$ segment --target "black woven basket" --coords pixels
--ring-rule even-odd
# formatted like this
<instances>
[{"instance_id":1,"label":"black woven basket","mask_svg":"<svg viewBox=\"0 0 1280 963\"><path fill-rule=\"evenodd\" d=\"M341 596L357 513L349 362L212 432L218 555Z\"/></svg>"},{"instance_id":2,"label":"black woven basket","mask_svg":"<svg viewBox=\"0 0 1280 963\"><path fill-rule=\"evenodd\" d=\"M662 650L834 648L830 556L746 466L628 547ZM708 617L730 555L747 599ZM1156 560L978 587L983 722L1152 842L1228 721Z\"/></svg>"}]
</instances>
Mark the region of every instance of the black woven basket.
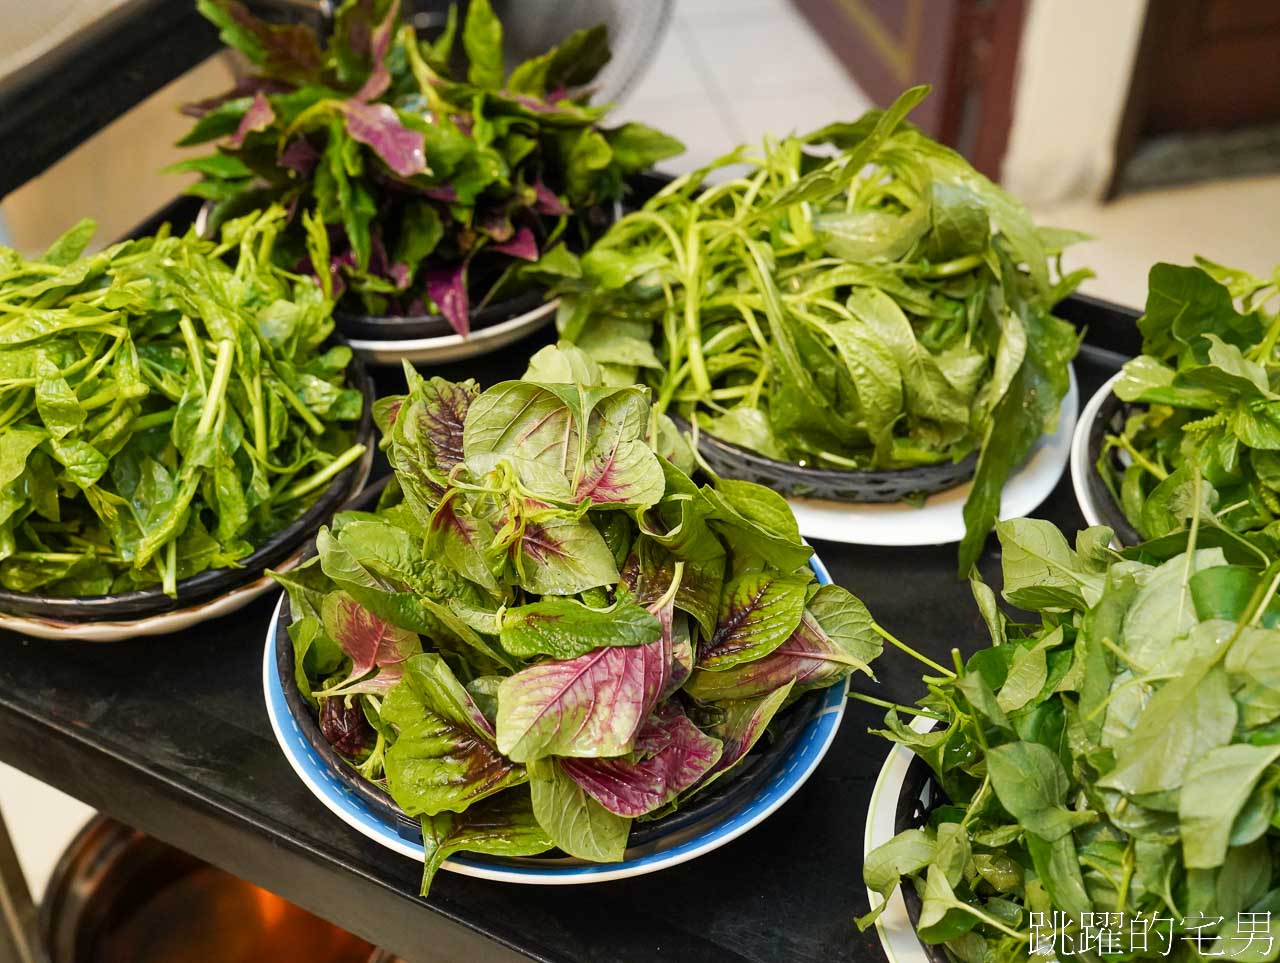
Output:
<instances>
[{"instance_id":1,"label":"black woven basket","mask_svg":"<svg viewBox=\"0 0 1280 963\"><path fill-rule=\"evenodd\" d=\"M946 802L946 798L932 771L921 757L913 756L903 780L895 811L894 831L895 835L910 829L917 829L926 825L934 810ZM913 885L904 883L900 888L913 930L918 929L922 906L922 898ZM921 941L921 945L930 963L954 963L942 945L928 944Z\"/></svg>"},{"instance_id":2,"label":"black woven basket","mask_svg":"<svg viewBox=\"0 0 1280 963\"><path fill-rule=\"evenodd\" d=\"M809 723L821 709L822 691L807 692L772 723L769 732L735 768L677 812L659 819L633 823L628 847L643 846L669 834L693 827L705 821L726 819L743 806L786 767L791 751ZM286 595L273 630L277 665L289 711L310 746L322 760L327 771L405 839L422 843L420 822L407 816L383 788L363 778L354 767L327 742L319 727L315 713L293 683L295 666L293 648L287 629L292 617ZM388 479L368 487L349 506L351 510L372 510ZM565 855L558 851L531 859L547 858L564 859Z\"/></svg>"},{"instance_id":3,"label":"black woven basket","mask_svg":"<svg viewBox=\"0 0 1280 963\"><path fill-rule=\"evenodd\" d=\"M260 578L264 570L280 564L301 549L319 526L356 491L360 482L367 474L373 458L375 425L371 414L376 390L362 362L354 355L348 369L348 383L362 392L364 405L355 440L366 445L366 454L340 472L309 507L291 523L274 534L235 567L206 570L177 583L176 597L167 595L160 586L111 595L63 597L0 590L0 614L65 622L133 621L209 602Z\"/></svg>"},{"instance_id":4,"label":"black woven basket","mask_svg":"<svg viewBox=\"0 0 1280 963\"><path fill-rule=\"evenodd\" d=\"M1087 450L1089 461L1087 494L1101 521L1112 529L1118 541L1125 546L1135 546L1145 540L1129 521L1097 468L1108 435L1122 433L1126 419L1139 407L1123 401L1110 391L1098 409L1088 431ZM1124 470L1118 452L1113 449L1107 456L1118 470Z\"/></svg>"},{"instance_id":5,"label":"black woven basket","mask_svg":"<svg viewBox=\"0 0 1280 963\"><path fill-rule=\"evenodd\" d=\"M394 315L372 316L336 308L333 315L336 327L345 336L352 339L390 341L423 339L450 336L456 333L448 319L443 314L400 316ZM470 325L473 332L510 320L535 310L546 301L546 291L534 289L497 301L470 313Z\"/></svg>"},{"instance_id":6,"label":"black woven basket","mask_svg":"<svg viewBox=\"0 0 1280 963\"><path fill-rule=\"evenodd\" d=\"M863 471L807 467L770 458L744 447L698 431L698 450L715 472L721 476L756 482L785 495L866 503L897 502L914 495L928 495L958 486L971 478L976 468L977 452L960 461L893 470ZM690 431L690 423L677 416L672 419L682 431Z\"/></svg>"}]
</instances>

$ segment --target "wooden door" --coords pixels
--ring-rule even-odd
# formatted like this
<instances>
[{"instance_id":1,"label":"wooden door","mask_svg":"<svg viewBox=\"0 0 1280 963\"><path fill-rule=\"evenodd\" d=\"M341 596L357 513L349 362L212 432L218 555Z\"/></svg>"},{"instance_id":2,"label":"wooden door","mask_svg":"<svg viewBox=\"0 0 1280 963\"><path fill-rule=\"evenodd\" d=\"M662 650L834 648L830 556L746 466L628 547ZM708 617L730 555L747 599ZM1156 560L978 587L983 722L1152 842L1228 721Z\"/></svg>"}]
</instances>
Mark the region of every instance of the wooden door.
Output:
<instances>
[{"instance_id":1,"label":"wooden door","mask_svg":"<svg viewBox=\"0 0 1280 963\"><path fill-rule=\"evenodd\" d=\"M1024 12L1024 0L793 0L865 92L877 105L888 105L904 88L921 83L932 84L933 94L912 114L912 121L934 137L960 150L983 172L998 178L1011 120L1013 83Z\"/></svg>"}]
</instances>

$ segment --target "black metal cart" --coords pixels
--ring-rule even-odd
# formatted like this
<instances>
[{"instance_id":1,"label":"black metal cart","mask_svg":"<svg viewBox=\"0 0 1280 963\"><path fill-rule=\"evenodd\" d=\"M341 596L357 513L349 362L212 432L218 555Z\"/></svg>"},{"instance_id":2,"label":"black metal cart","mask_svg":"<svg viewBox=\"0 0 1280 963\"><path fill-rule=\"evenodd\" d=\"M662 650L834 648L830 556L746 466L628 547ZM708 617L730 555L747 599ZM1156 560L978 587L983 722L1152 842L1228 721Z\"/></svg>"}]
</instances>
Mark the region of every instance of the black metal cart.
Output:
<instances>
[{"instance_id":1,"label":"black metal cart","mask_svg":"<svg viewBox=\"0 0 1280 963\"><path fill-rule=\"evenodd\" d=\"M417 896L421 866L371 843L331 815L292 773L276 745L263 703L261 673L264 639L274 599L263 599L238 613L177 636L101 645L36 641L0 632L0 760L144 831L269 890L415 963L523 959L555 961L709 961L883 961L875 931L860 934L853 920L869 908L861 878L864 823L873 785L889 746L866 730L881 723L881 710L852 701L837 740L819 770L775 816L724 848L653 876L570 888L516 886L441 874L427 900ZM217 50L217 39L188 0L128 0L100 24L0 86L0 197L9 192L139 100ZM955 546L892 549L817 542L815 547L836 581L859 595L888 629L939 660L953 647L969 652L986 637L967 585L955 578ZM1133 312L1079 296L1062 305L1064 315L1088 330L1076 372L1086 400L1134 348ZM0 826L0 963L41 960L32 907L8 837ZM530 353L553 337L548 333L480 361L435 369L443 377L476 377L482 384L519 376ZM898 702L917 697L916 666L889 653L876 665L879 686L859 677L854 686ZM1037 514L1071 531L1083 525L1066 474ZM985 577L999 585L998 548L992 538L980 564ZM379 394L404 390L400 372L379 375Z\"/></svg>"}]
</instances>

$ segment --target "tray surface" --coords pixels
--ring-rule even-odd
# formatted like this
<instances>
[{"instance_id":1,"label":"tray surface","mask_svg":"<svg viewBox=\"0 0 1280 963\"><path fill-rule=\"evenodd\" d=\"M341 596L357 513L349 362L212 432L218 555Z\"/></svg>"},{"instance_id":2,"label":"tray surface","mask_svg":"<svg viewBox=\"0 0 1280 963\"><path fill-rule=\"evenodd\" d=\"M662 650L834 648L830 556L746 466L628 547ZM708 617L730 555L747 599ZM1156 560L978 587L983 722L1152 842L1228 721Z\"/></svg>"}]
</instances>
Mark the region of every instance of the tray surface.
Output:
<instances>
[{"instance_id":1,"label":"tray surface","mask_svg":"<svg viewBox=\"0 0 1280 963\"><path fill-rule=\"evenodd\" d=\"M881 724L883 711L853 701L829 753L814 775L774 817L723 848L661 874L566 890L508 885L450 875L438 877L428 901L417 898L421 864L387 852L333 818L284 763L272 734L261 694L262 641L275 599L260 599L234 616L198 626L180 638L142 639L101 647L55 642L30 643L0 632L0 760L269 889L416 962L430 960L656 961L878 963L885 959L875 932L859 933L853 919L869 908L861 877L863 822L888 744L866 731ZM813 539L834 581L857 593L887 629L937 659L954 647L971 652L985 635L967 584L955 579L955 546L890 548L845 545ZM545 331L526 343L474 362L423 369L447 378L474 377L486 384L520 375L528 355L554 336ZM888 654L877 664L878 686L858 676L854 688L909 703L920 694L917 669L908 659ZM1122 339L1132 315L1082 300L1073 304L1073 318L1104 346ZM1034 513L1072 531L1083 524L1068 475ZM1115 357L1086 350L1075 364L1082 397L1088 398L1116 370ZM993 538L979 563L985 577L999 587L999 556ZM402 373L390 368L377 374L380 394L403 392Z\"/></svg>"}]
</instances>

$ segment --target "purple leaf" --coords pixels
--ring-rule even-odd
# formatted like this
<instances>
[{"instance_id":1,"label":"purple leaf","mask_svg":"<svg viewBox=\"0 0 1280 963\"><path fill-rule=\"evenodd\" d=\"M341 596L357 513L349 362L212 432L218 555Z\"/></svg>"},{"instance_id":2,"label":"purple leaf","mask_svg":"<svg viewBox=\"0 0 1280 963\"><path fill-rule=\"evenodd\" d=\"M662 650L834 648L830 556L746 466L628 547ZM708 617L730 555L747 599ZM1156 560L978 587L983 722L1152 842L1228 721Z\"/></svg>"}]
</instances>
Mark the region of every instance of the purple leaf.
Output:
<instances>
[{"instance_id":1,"label":"purple leaf","mask_svg":"<svg viewBox=\"0 0 1280 963\"><path fill-rule=\"evenodd\" d=\"M321 699L319 721L321 731L327 742L338 752L347 756L356 756L373 741L374 733L359 702L348 705L343 697Z\"/></svg>"},{"instance_id":2,"label":"purple leaf","mask_svg":"<svg viewBox=\"0 0 1280 963\"><path fill-rule=\"evenodd\" d=\"M249 75L239 79L231 89L217 96L185 104L180 109L181 113L189 117L198 118L227 102L261 92L265 94L282 93L293 89L291 85L255 75Z\"/></svg>"},{"instance_id":3,"label":"purple leaf","mask_svg":"<svg viewBox=\"0 0 1280 963\"><path fill-rule=\"evenodd\" d=\"M457 265L429 269L425 275L426 292L428 296L437 306L458 334L465 337L469 334L469 301L466 285L466 262Z\"/></svg>"},{"instance_id":4,"label":"purple leaf","mask_svg":"<svg viewBox=\"0 0 1280 963\"><path fill-rule=\"evenodd\" d=\"M356 100L347 100L341 105L346 121L346 129L352 138L367 145L379 155L389 168L402 177L410 177L427 172L423 135L404 126L394 108L382 103L369 104Z\"/></svg>"},{"instance_id":5,"label":"purple leaf","mask_svg":"<svg viewBox=\"0 0 1280 963\"><path fill-rule=\"evenodd\" d=\"M723 742L723 748L720 757L708 773L705 781L698 789L704 788L741 761L754 746L766 730L768 725L793 691L793 686L789 683L762 698L736 701L725 704L725 718L713 728L713 734Z\"/></svg>"},{"instance_id":6,"label":"purple leaf","mask_svg":"<svg viewBox=\"0 0 1280 963\"><path fill-rule=\"evenodd\" d=\"M666 699L683 687L693 671L695 656L692 641L687 622L683 622L673 633L671 670L669 679L661 697Z\"/></svg>"},{"instance_id":7,"label":"purple leaf","mask_svg":"<svg viewBox=\"0 0 1280 963\"><path fill-rule=\"evenodd\" d=\"M463 810L476 801L524 781L524 772L494 750L490 725L443 659L435 653L417 655L405 665L404 682L388 695L382 704L381 720L395 729L398 737L387 751L385 761L389 792L409 816Z\"/></svg>"},{"instance_id":8,"label":"purple leaf","mask_svg":"<svg viewBox=\"0 0 1280 963\"><path fill-rule=\"evenodd\" d=\"M448 496L434 511L428 524L427 537L428 552L432 555L441 555L461 574L470 580L495 591L498 586L486 559L486 551L493 542L494 534L491 524L487 520L473 516L460 508L461 500Z\"/></svg>"},{"instance_id":9,"label":"purple leaf","mask_svg":"<svg viewBox=\"0 0 1280 963\"><path fill-rule=\"evenodd\" d=\"M556 511L537 519L526 516L523 535L512 547L520 584L525 590L537 595L573 595L591 588L613 584L617 579L617 569L611 552L597 528L587 519L579 519ZM526 513L537 513L539 503L529 498L526 502Z\"/></svg>"},{"instance_id":10,"label":"purple leaf","mask_svg":"<svg viewBox=\"0 0 1280 963\"><path fill-rule=\"evenodd\" d=\"M622 755L630 751L642 724L656 704L671 670L671 638L666 634L648 645L629 647L609 646L568 661L547 661L522 670L502 681L498 693L497 737L499 750L518 763L551 755L578 757L605 757Z\"/></svg>"},{"instance_id":11,"label":"purple leaf","mask_svg":"<svg viewBox=\"0 0 1280 963\"><path fill-rule=\"evenodd\" d=\"M536 194L536 202L533 209L541 214L551 216L562 216L571 213L570 209L566 206L555 193L540 180L533 184Z\"/></svg>"},{"instance_id":12,"label":"purple leaf","mask_svg":"<svg viewBox=\"0 0 1280 963\"><path fill-rule=\"evenodd\" d=\"M507 240L492 246L492 250L531 262L538 260L539 253L536 239L530 227L522 226L516 232L514 236Z\"/></svg>"},{"instance_id":13,"label":"purple leaf","mask_svg":"<svg viewBox=\"0 0 1280 963\"><path fill-rule=\"evenodd\" d=\"M475 226L494 241L503 242L512 238L515 233L515 229L507 213L499 209L491 209L482 213L478 212L475 219Z\"/></svg>"},{"instance_id":14,"label":"purple leaf","mask_svg":"<svg viewBox=\"0 0 1280 963\"><path fill-rule=\"evenodd\" d=\"M454 187L449 185L426 188L423 193L428 198L446 203L455 203L459 199L456 191Z\"/></svg>"},{"instance_id":15,"label":"purple leaf","mask_svg":"<svg viewBox=\"0 0 1280 963\"><path fill-rule=\"evenodd\" d=\"M701 732L674 703L667 703L649 720L637 738L637 744L660 747L643 759L634 762L625 758L603 759L563 759L561 764L567 774L587 793L608 810L624 817L637 817L656 810L696 784L719 760L722 751L720 741Z\"/></svg>"},{"instance_id":16,"label":"purple leaf","mask_svg":"<svg viewBox=\"0 0 1280 963\"><path fill-rule=\"evenodd\" d=\"M795 693L833 685L857 669L871 675L867 664L879 653L882 643L864 606L845 590L837 586L824 586L814 595L794 632L780 645L762 658L736 665L724 671L696 670L686 689L699 702L746 699L762 696L792 682Z\"/></svg>"},{"instance_id":17,"label":"purple leaf","mask_svg":"<svg viewBox=\"0 0 1280 963\"><path fill-rule=\"evenodd\" d=\"M390 84L391 78L385 60L394 31L400 5L399 0L393 0L383 20L373 31L369 44L369 53L372 66L372 70L368 78L354 96L357 100L366 101L373 100L386 91Z\"/></svg>"},{"instance_id":18,"label":"purple leaf","mask_svg":"<svg viewBox=\"0 0 1280 963\"><path fill-rule=\"evenodd\" d=\"M349 687L378 666L380 677L384 672L398 675L398 665L414 654L421 651L420 640L415 633L398 627L365 608L344 592L333 592L326 596L323 604L322 617L325 631L352 661L352 668L347 678L327 691L353 691ZM393 680L390 685L376 683L378 687L388 689L395 684Z\"/></svg>"},{"instance_id":19,"label":"purple leaf","mask_svg":"<svg viewBox=\"0 0 1280 963\"><path fill-rule=\"evenodd\" d=\"M766 572L756 571L743 573L726 584L722 596L717 626L708 646L699 653L699 666L706 669L722 670L763 657L784 643L798 627L804 610L807 579Z\"/></svg>"},{"instance_id":20,"label":"purple leaf","mask_svg":"<svg viewBox=\"0 0 1280 963\"><path fill-rule=\"evenodd\" d=\"M250 133L267 129L275 119L275 113L263 93L259 91L254 96L252 103L242 118L236 131L229 139L229 144L234 147L241 147L246 137Z\"/></svg>"},{"instance_id":21,"label":"purple leaf","mask_svg":"<svg viewBox=\"0 0 1280 963\"><path fill-rule=\"evenodd\" d=\"M616 433L612 438L602 437L588 456L583 472L574 494L575 500L649 507L660 501L665 491L665 484L660 463L650 447L645 442L636 440L622 440Z\"/></svg>"},{"instance_id":22,"label":"purple leaf","mask_svg":"<svg viewBox=\"0 0 1280 963\"><path fill-rule=\"evenodd\" d=\"M302 178L309 178L320 159L320 155L305 137L299 137L289 143L280 155L279 160L280 165L295 172Z\"/></svg>"},{"instance_id":23,"label":"purple leaf","mask_svg":"<svg viewBox=\"0 0 1280 963\"><path fill-rule=\"evenodd\" d=\"M298 83L313 82L323 68L323 58L313 30L301 24L275 26L257 18L242 4L233 0L219 0L218 5L239 27L255 39L259 49L255 51L244 50L248 55L276 77Z\"/></svg>"}]
</instances>

